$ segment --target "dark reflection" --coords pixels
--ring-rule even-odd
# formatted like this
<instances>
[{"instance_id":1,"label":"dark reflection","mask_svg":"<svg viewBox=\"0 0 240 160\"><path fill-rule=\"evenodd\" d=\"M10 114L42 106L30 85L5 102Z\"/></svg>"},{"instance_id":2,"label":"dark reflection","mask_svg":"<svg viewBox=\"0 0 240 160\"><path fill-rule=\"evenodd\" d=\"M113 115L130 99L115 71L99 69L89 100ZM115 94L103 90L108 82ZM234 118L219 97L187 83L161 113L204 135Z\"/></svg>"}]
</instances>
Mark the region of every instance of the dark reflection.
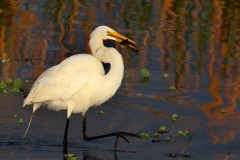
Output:
<instances>
[{"instance_id":1,"label":"dark reflection","mask_svg":"<svg viewBox=\"0 0 240 160\"><path fill-rule=\"evenodd\" d=\"M111 159L117 160L121 160L118 158L118 155L125 154L133 154L137 152L125 151L117 150L113 150L111 154L111 152L106 153L110 155L112 154L113 155ZM83 158L81 159L86 160L100 160L105 159L100 157L99 157L94 154L95 153L89 153L91 152L84 151L83 154Z\"/></svg>"},{"instance_id":2,"label":"dark reflection","mask_svg":"<svg viewBox=\"0 0 240 160\"><path fill-rule=\"evenodd\" d=\"M102 160L102 159L96 156L91 153L85 152L83 152L83 158L81 159L86 160ZM115 158L115 154L114 152L114 156ZM116 160L116 158L114 159Z\"/></svg>"},{"instance_id":3,"label":"dark reflection","mask_svg":"<svg viewBox=\"0 0 240 160\"><path fill-rule=\"evenodd\" d=\"M104 153L99 152L87 151L82 151L82 160L101 160L105 159L105 156L101 157L100 155ZM121 160L118 157L118 155L125 154L134 154L138 153L134 151L130 151L116 150L111 150L113 151L109 151L105 153L105 154L109 155L107 156L112 158L111 159L117 160ZM66 160L71 159L69 160L76 158L77 160L80 156L77 154L68 154L68 157L67 157L63 155L63 160Z\"/></svg>"}]
</instances>

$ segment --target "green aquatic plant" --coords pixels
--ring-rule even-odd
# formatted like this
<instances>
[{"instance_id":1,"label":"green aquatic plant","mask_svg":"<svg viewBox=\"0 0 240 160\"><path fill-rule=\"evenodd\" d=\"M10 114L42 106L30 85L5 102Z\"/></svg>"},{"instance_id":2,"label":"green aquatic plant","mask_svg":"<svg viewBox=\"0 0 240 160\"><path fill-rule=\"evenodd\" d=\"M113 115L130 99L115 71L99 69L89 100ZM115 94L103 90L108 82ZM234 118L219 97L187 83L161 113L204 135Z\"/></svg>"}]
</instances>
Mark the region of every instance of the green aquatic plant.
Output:
<instances>
[{"instance_id":1,"label":"green aquatic plant","mask_svg":"<svg viewBox=\"0 0 240 160\"><path fill-rule=\"evenodd\" d=\"M17 89L21 89L20 88L22 84L22 80L18 78L14 80L13 83L13 87Z\"/></svg>"},{"instance_id":2,"label":"green aquatic plant","mask_svg":"<svg viewBox=\"0 0 240 160\"><path fill-rule=\"evenodd\" d=\"M73 157L71 157L70 160L77 160L77 157L75 156Z\"/></svg>"},{"instance_id":3,"label":"green aquatic plant","mask_svg":"<svg viewBox=\"0 0 240 160\"><path fill-rule=\"evenodd\" d=\"M150 76L150 72L146 69L141 69L141 83L146 84L148 81Z\"/></svg>"},{"instance_id":4,"label":"green aquatic plant","mask_svg":"<svg viewBox=\"0 0 240 160\"><path fill-rule=\"evenodd\" d=\"M141 69L141 77L144 78L149 78L150 76L150 72L145 68L143 69Z\"/></svg>"},{"instance_id":5,"label":"green aquatic plant","mask_svg":"<svg viewBox=\"0 0 240 160\"><path fill-rule=\"evenodd\" d=\"M223 109L219 112L221 112L221 114L225 115L226 114L226 110L224 109Z\"/></svg>"},{"instance_id":6,"label":"green aquatic plant","mask_svg":"<svg viewBox=\"0 0 240 160\"><path fill-rule=\"evenodd\" d=\"M169 86L168 89L170 91L176 91L177 90L175 86Z\"/></svg>"},{"instance_id":7,"label":"green aquatic plant","mask_svg":"<svg viewBox=\"0 0 240 160\"><path fill-rule=\"evenodd\" d=\"M170 76L166 73L165 73L161 76L165 79L166 79Z\"/></svg>"},{"instance_id":8,"label":"green aquatic plant","mask_svg":"<svg viewBox=\"0 0 240 160\"><path fill-rule=\"evenodd\" d=\"M2 89L2 94L6 94L7 92L7 90L6 89Z\"/></svg>"},{"instance_id":9,"label":"green aquatic plant","mask_svg":"<svg viewBox=\"0 0 240 160\"><path fill-rule=\"evenodd\" d=\"M171 117L173 122L177 122L176 121L178 117L178 115L176 114L172 114Z\"/></svg>"},{"instance_id":10,"label":"green aquatic plant","mask_svg":"<svg viewBox=\"0 0 240 160\"><path fill-rule=\"evenodd\" d=\"M185 134L188 135L190 135L190 131L189 130L185 130Z\"/></svg>"},{"instance_id":11,"label":"green aquatic plant","mask_svg":"<svg viewBox=\"0 0 240 160\"><path fill-rule=\"evenodd\" d=\"M11 59L2 59L1 61L2 63L6 63L11 61Z\"/></svg>"},{"instance_id":12,"label":"green aquatic plant","mask_svg":"<svg viewBox=\"0 0 240 160\"><path fill-rule=\"evenodd\" d=\"M156 132L154 133L154 137L159 137L160 135L160 133Z\"/></svg>"},{"instance_id":13,"label":"green aquatic plant","mask_svg":"<svg viewBox=\"0 0 240 160\"><path fill-rule=\"evenodd\" d=\"M163 132L162 133L167 131L167 130L166 126L160 126L159 131L159 132Z\"/></svg>"},{"instance_id":14,"label":"green aquatic plant","mask_svg":"<svg viewBox=\"0 0 240 160\"><path fill-rule=\"evenodd\" d=\"M190 135L190 131L189 130L181 131L183 130L178 130L178 135L181 136L185 136L183 137L188 136Z\"/></svg>"},{"instance_id":15,"label":"green aquatic plant","mask_svg":"<svg viewBox=\"0 0 240 160\"><path fill-rule=\"evenodd\" d=\"M67 157L71 159L69 160L77 160L77 158L75 154L67 154Z\"/></svg>"},{"instance_id":16,"label":"green aquatic plant","mask_svg":"<svg viewBox=\"0 0 240 160\"><path fill-rule=\"evenodd\" d=\"M141 137L145 139L149 139L150 138L150 134L148 133L141 133Z\"/></svg>"},{"instance_id":17,"label":"green aquatic plant","mask_svg":"<svg viewBox=\"0 0 240 160\"><path fill-rule=\"evenodd\" d=\"M168 130L166 126L160 126L158 130L155 132L153 136L155 138L151 141L154 143L157 142L166 141L164 142L169 142L171 139L171 134L169 130ZM168 137L167 137L163 135L168 135Z\"/></svg>"},{"instance_id":18,"label":"green aquatic plant","mask_svg":"<svg viewBox=\"0 0 240 160\"><path fill-rule=\"evenodd\" d=\"M11 85L13 82L13 80L11 79L7 79L6 82L7 85Z\"/></svg>"},{"instance_id":19,"label":"green aquatic plant","mask_svg":"<svg viewBox=\"0 0 240 160\"><path fill-rule=\"evenodd\" d=\"M24 120L22 118L18 120L18 124L23 124L24 122Z\"/></svg>"},{"instance_id":20,"label":"green aquatic plant","mask_svg":"<svg viewBox=\"0 0 240 160\"><path fill-rule=\"evenodd\" d=\"M184 132L182 130L178 130L178 135L183 136Z\"/></svg>"},{"instance_id":21,"label":"green aquatic plant","mask_svg":"<svg viewBox=\"0 0 240 160\"><path fill-rule=\"evenodd\" d=\"M26 96L28 92L29 82L28 80L22 81L22 80L18 78L14 80L13 80L9 78L8 79L4 81L5 80L0 81L0 93L2 93L4 95L11 92L19 93L21 92Z\"/></svg>"},{"instance_id":22,"label":"green aquatic plant","mask_svg":"<svg viewBox=\"0 0 240 160\"><path fill-rule=\"evenodd\" d=\"M6 86L5 82L1 81L0 84L0 93L2 93L4 95L7 93Z\"/></svg>"},{"instance_id":23,"label":"green aquatic plant","mask_svg":"<svg viewBox=\"0 0 240 160\"><path fill-rule=\"evenodd\" d=\"M98 113L100 114L98 115L104 115L106 113L102 110L101 109Z\"/></svg>"},{"instance_id":24,"label":"green aquatic plant","mask_svg":"<svg viewBox=\"0 0 240 160\"><path fill-rule=\"evenodd\" d=\"M20 89L18 88L12 88L11 91L17 93L21 92L20 91Z\"/></svg>"},{"instance_id":25,"label":"green aquatic plant","mask_svg":"<svg viewBox=\"0 0 240 160\"><path fill-rule=\"evenodd\" d=\"M3 89L5 89L6 85L2 80L0 83L0 90Z\"/></svg>"}]
</instances>

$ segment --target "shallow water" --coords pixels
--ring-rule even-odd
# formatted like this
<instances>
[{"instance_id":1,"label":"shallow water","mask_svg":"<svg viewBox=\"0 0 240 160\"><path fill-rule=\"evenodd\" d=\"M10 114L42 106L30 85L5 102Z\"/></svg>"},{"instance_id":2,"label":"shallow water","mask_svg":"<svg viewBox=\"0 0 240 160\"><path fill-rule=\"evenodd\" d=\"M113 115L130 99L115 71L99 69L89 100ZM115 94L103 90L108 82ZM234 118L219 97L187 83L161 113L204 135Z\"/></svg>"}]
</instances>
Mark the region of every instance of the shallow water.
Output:
<instances>
[{"instance_id":1,"label":"shallow water","mask_svg":"<svg viewBox=\"0 0 240 160\"><path fill-rule=\"evenodd\" d=\"M224 159L240 159L240 108L240 85L240 66L240 3L234 0L190 1L179 0L165 1L105 1L97 2L93 1L33 0L21 0L0 2L0 58L4 63L0 62L0 80L14 79L29 80L29 87L43 71L72 55L80 53L90 53L88 46L89 35L96 26L107 25L119 32L135 40L138 44L140 51L138 55L124 48L116 47L121 51L125 64L125 76L120 88L114 97L100 107L91 110L87 113L88 135L102 134L117 131L127 131L137 133L148 133L152 135L161 126L166 126L172 134L171 140L167 142L152 143L153 136L146 140L141 140L129 138L129 145L121 139L117 152L112 151L115 138L109 138L85 143L82 139L82 120L80 114L74 114L71 119L69 131L69 153L76 154L77 159L92 160L100 159L104 160L111 159L123 160L168 159L211 159L215 160ZM32 160L53 159L62 159L62 142L65 125L66 111L52 112L43 107L36 112L27 138L22 143L20 140L24 133L31 114L31 108L22 108L23 95L14 93L8 88L8 94L0 94L0 159L28 159ZM143 83L140 72L144 67L150 71L150 77L148 81ZM178 131L188 130L193 134L191 142L187 136L179 136ZM175 122L171 119L171 114L177 114L178 118ZM170 86L175 86L177 91L169 91ZM24 124L17 124L20 118L24 119ZM166 79L162 78L164 72L170 76ZM104 111L105 115L98 115L100 110ZM160 139L165 139L168 135L162 135ZM189 157L184 157L183 153L189 153ZM171 158L171 153L176 155ZM229 158L226 157L230 151ZM18 117L14 118L15 113Z\"/></svg>"}]
</instances>

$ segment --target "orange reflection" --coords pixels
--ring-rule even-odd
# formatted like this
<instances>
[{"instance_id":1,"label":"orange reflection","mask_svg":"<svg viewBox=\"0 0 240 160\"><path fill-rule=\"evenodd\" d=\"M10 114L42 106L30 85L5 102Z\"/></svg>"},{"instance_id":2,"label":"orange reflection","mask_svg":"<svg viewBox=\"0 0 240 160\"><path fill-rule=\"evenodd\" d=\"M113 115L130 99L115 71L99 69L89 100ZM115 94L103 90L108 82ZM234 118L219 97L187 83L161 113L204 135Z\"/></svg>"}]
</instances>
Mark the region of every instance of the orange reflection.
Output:
<instances>
[{"instance_id":1,"label":"orange reflection","mask_svg":"<svg viewBox=\"0 0 240 160\"><path fill-rule=\"evenodd\" d=\"M234 9L231 9L231 6L226 6L229 7L226 14L225 10L220 1L214 1L216 11L212 27L212 30L215 31L211 36L209 54L210 52L210 61L208 65L208 69L210 82L209 84L208 91L212 98L212 101L203 104L199 107L204 113L208 119L207 124L207 128L212 138L214 144L227 143L236 139L239 133L238 129L240 126L237 122L240 118L240 113L237 112L237 104L239 93L239 88L237 87L239 83L239 76L236 76L236 70L232 70L232 66L237 60L233 58L229 57L229 52L234 46L230 43L225 43L224 39L226 40L233 37L228 37L232 35L225 34L230 30L231 30L231 26L226 26L224 21L230 14L234 13ZM226 111L225 115L220 114L222 109ZM231 61L231 63L225 63L225 61ZM237 23L232 21L229 23ZM238 17L240 15L234 15Z\"/></svg>"}]
</instances>

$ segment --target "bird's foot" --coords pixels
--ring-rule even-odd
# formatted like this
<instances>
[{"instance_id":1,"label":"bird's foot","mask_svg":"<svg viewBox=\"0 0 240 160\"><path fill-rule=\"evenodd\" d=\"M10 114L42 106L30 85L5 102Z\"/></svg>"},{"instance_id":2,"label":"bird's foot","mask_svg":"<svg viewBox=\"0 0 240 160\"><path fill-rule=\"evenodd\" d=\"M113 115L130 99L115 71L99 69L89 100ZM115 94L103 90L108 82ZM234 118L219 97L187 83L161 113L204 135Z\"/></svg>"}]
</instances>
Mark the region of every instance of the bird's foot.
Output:
<instances>
[{"instance_id":1,"label":"bird's foot","mask_svg":"<svg viewBox=\"0 0 240 160\"><path fill-rule=\"evenodd\" d=\"M131 137L135 137L141 139L142 139L142 137L136 134L125 132L116 132L115 131L116 135L115 134L116 138L114 146L114 150L116 150L118 142L119 137L123 139L128 143L129 143L129 141L125 136Z\"/></svg>"},{"instance_id":2,"label":"bird's foot","mask_svg":"<svg viewBox=\"0 0 240 160\"><path fill-rule=\"evenodd\" d=\"M129 143L129 141L126 137L126 136L131 137L135 137L141 139L142 139L142 137L136 134L131 133L127 132L115 132L111 133L103 135L91 137L89 137L86 135L83 136L83 139L87 141L91 141L92 140L104 138L109 137L115 136L116 138L114 146L114 150L116 150L118 142L119 137L123 139L128 143Z\"/></svg>"}]
</instances>

